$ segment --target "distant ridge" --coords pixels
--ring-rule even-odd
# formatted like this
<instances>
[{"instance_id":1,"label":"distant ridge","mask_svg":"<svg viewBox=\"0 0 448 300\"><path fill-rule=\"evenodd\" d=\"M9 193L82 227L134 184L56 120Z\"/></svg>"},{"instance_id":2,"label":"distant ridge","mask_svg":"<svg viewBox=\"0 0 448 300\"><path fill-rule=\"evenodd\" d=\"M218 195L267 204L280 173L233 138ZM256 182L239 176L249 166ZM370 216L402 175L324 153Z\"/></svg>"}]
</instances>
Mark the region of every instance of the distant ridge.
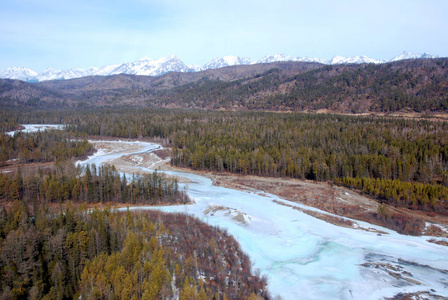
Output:
<instances>
[{"instance_id":1,"label":"distant ridge","mask_svg":"<svg viewBox=\"0 0 448 300\"><path fill-rule=\"evenodd\" d=\"M10 79L0 79L0 108L9 108L31 107L37 108L114 106L126 107L183 108L236 110L301 111L311 112L318 111L337 113L378 113L401 112L424 113L448 113L448 57L434 59L410 59L378 64L358 64L352 63L331 65L309 62L285 61L230 66L198 72L170 72L157 76L147 76L128 74L120 74L108 76L90 76L65 80L51 80L33 83ZM126 66L138 73L145 66L144 59L138 63ZM230 59L215 62L222 64L236 62ZM164 60L164 65L169 67L169 63ZM340 62L340 57L333 60ZM151 71L149 67L143 70Z\"/></svg>"},{"instance_id":2,"label":"distant ridge","mask_svg":"<svg viewBox=\"0 0 448 300\"><path fill-rule=\"evenodd\" d=\"M163 58L153 59L146 57L136 61L114 65L107 65L100 68L93 67L85 69L56 70L50 68L38 73L23 67L13 67L0 71L0 78L11 79L16 79L29 82L34 81L63 80L83 77L88 76L107 76L121 74L125 74L151 76L159 76L171 72L177 72L188 73L221 68L230 66L269 63L276 62L308 62L319 63L328 65L347 64L358 64L369 63L378 64L408 59L415 59L438 58L438 56L425 53L421 54L416 54L405 51L389 60L378 60L369 58L365 56L342 57L337 55L329 59L321 59L314 57L291 57L285 54L278 54L265 56L257 61L253 61L249 58L243 58L236 56L227 56L215 58L209 62L202 66L194 65L187 65L175 55L171 55Z\"/></svg>"}]
</instances>

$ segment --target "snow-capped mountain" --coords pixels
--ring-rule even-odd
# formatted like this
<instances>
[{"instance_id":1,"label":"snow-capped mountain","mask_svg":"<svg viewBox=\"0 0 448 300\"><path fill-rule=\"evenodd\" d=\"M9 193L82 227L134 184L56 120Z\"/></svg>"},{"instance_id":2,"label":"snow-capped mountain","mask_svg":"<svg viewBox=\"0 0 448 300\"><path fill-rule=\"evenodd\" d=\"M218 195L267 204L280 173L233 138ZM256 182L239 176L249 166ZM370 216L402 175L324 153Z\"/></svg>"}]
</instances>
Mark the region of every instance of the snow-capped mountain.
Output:
<instances>
[{"instance_id":1,"label":"snow-capped mountain","mask_svg":"<svg viewBox=\"0 0 448 300\"><path fill-rule=\"evenodd\" d=\"M29 81L34 80L38 73L35 72L29 69L22 67L11 67L1 71L0 72L0 78L16 79L24 81Z\"/></svg>"},{"instance_id":2,"label":"snow-capped mountain","mask_svg":"<svg viewBox=\"0 0 448 300\"><path fill-rule=\"evenodd\" d=\"M378 60L369 58L363 55L362 56L358 56L348 57L348 58L336 55L330 59L323 62L325 64L333 65L340 64L353 64L372 63L377 64L387 62L384 60Z\"/></svg>"},{"instance_id":3,"label":"snow-capped mountain","mask_svg":"<svg viewBox=\"0 0 448 300\"><path fill-rule=\"evenodd\" d=\"M188 65L189 69L193 72L199 72L204 70L204 67L199 65L194 64L192 65Z\"/></svg>"},{"instance_id":4,"label":"snow-capped mountain","mask_svg":"<svg viewBox=\"0 0 448 300\"><path fill-rule=\"evenodd\" d=\"M294 58L289 56L285 54L274 54L276 55L271 55L265 56L258 60L256 63L264 63L281 62L294 61L298 61L298 58Z\"/></svg>"},{"instance_id":5,"label":"snow-capped mountain","mask_svg":"<svg viewBox=\"0 0 448 300\"><path fill-rule=\"evenodd\" d=\"M223 57L215 58L206 64L205 64L203 68L207 70L208 69L216 69L229 66L238 65L247 65L252 63L252 61L248 58L241 58L237 56L225 56Z\"/></svg>"},{"instance_id":6,"label":"snow-capped mountain","mask_svg":"<svg viewBox=\"0 0 448 300\"><path fill-rule=\"evenodd\" d=\"M243 58L236 56L227 56L215 58L203 66L193 65L187 65L177 57L173 55L157 59L153 59L145 57L137 61L114 65L107 65L100 68L93 67L85 69L77 69L63 70L47 69L38 74L31 70L21 67L15 67L6 69L0 72L0 78L17 79L27 81L33 81L56 80L77 78L87 76L106 76L118 74L127 74L153 76L158 76L170 72L197 72L210 69L215 69L229 66L254 64L259 63L269 63L286 61L309 62L332 65L339 64L351 64L372 63L377 64L407 59L437 58L438 56L425 53L421 54L411 53L406 51L401 54L389 60L378 60L369 58L365 56L342 57L337 55L329 59L321 59L314 57L293 57L283 54L278 54L265 56L256 62L248 58Z\"/></svg>"},{"instance_id":7,"label":"snow-capped mountain","mask_svg":"<svg viewBox=\"0 0 448 300\"><path fill-rule=\"evenodd\" d=\"M377 64L387 62L384 60L377 60L369 58L365 56L360 56L348 57L348 58L337 55L331 58L326 60L313 57L291 57L287 55L283 54L272 55L266 56L257 61L257 63L268 63L286 61L310 62L333 65L334 64L348 64L373 63Z\"/></svg>"},{"instance_id":8,"label":"snow-capped mountain","mask_svg":"<svg viewBox=\"0 0 448 300\"><path fill-rule=\"evenodd\" d=\"M405 51L399 55L394 57L390 60L389 60L390 62L408 59L417 59L434 58L438 58L438 56L425 53L421 54L411 53L407 51Z\"/></svg>"},{"instance_id":9,"label":"snow-capped mountain","mask_svg":"<svg viewBox=\"0 0 448 300\"><path fill-rule=\"evenodd\" d=\"M180 59L173 55L163 58L156 59L156 60L146 57L143 58L134 62L126 63L120 65L110 71L108 75L121 74L145 75L148 76L156 76L164 74L168 72L191 72L192 70L184 63ZM91 75L104 75L102 74L95 74L95 73Z\"/></svg>"},{"instance_id":10,"label":"snow-capped mountain","mask_svg":"<svg viewBox=\"0 0 448 300\"><path fill-rule=\"evenodd\" d=\"M90 67L92 68L82 69L59 70L49 68L43 71L35 76L35 80L41 81L50 80L54 80L69 79L83 77L91 75L91 74L96 72L98 69L94 67Z\"/></svg>"},{"instance_id":11,"label":"snow-capped mountain","mask_svg":"<svg viewBox=\"0 0 448 300\"><path fill-rule=\"evenodd\" d=\"M99 68L77 69L72 69L65 71L50 69L45 70L35 77L39 81L61 79L68 79L81 77L98 75L103 76L122 74L144 75L151 76L157 76L171 71L180 72L189 72L190 68L186 65L178 58L173 55L167 57L154 60L150 58L145 57L134 62L125 63L118 65L110 65Z\"/></svg>"},{"instance_id":12,"label":"snow-capped mountain","mask_svg":"<svg viewBox=\"0 0 448 300\"><path fill-rule=\"evenodd\" d=\"M321 59L314 57L298 57L297 56L296 61L301 62L306 62L321 63L325 64L326 62L326 60Z\"/></svg>"},{"instance_id":13,"label":"snow-capped mountain","mask_svg":"<svg viewBox=\"0 0 448 300\"><path fill-rule=\"evenodd\" d=\"M113 71L117 69L120 65L107 65L98 69L90 75L106 76L114 74Z\"/></svg>"}]
</instances>

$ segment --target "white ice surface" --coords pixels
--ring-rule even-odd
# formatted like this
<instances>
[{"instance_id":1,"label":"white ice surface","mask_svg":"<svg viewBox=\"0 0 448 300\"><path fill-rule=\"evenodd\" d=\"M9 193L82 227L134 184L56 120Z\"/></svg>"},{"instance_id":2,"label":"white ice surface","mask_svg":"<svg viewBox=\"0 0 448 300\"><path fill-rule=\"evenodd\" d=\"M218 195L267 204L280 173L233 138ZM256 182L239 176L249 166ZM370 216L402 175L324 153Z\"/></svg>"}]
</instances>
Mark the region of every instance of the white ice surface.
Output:
<instances>
[{"instance_id":1,"label":"white ice surface","mask_svg":"<svg viewBox=\"0 0 448 300\"><path fill-rule=\"evenodd\" d=\"M257 193L251 193L213 186L210 179L189 173L167 172L191 179L193 183L187 184L188 195L194 200L196 204L156 208L168 212L181 212L195 215L209 224L225 228L235 237L254 264L253 268L258 268L269 277L268 287L273 296L279 295L284 299L378 299L404 292L435 290L435 293L448 298L448 274L441 271L448 269L448 252L446 247L427 242L425 237L416 237L401 235L393 231L361 222L360 226L378 228L389 233L385 235L332 225L296 210L274 203L273 199L297 205L272 195L262 196ZM384 270L380 268L360 266L365 262L380 263L388 263L402 271L410 272L414 277L402 275L422 283L417 286L406 281L393 278ZM233 219L234 213L228 214L226 210L205 214L210 205L220 205L242 213L248 222L243 224ZM81 164L90 163L100 164L123 154L104 155L97 153ZM138 142L145 148L138 153L152 151L161 147L155 144ZM130 209L155 209L138 207Z\"/></svg>"},{"instance_id":2,"label":"white ice surface","mask_svg":"<svg viewBox=\"0 0 448 300\"><path fill-rule=\"evenodd\" d=\"M7 135L13 136L15 133L20 131L28 133L31 132L43 131L47 129L64 129L65 125L57 124L23 124L21 125L25 127L25 129L21 130L6 132Z\"/></svg>"},{"instance_id":3,"label":"white ice surface","mask_svg":"<svg viewBox=\"0 0 448 300\"><path fill-rule=\"evenodd\" d=\"M92 155L87 158L86 160L80 161L75 162L75 164L80 164L84 166L87 164L94 164L98 166L102 163L118 158L124 155L134 154L128 152L124 150L120 152L115 152L111 153L104 149L98 149L98 151ZM151 143L135 141L120 141L122 140L114 141L96 141L98 140L92 141L88 141L92 143L100 142L115 143L119 144L122 143L137 145L141 145L143 148L136 153L142 153L151 152L158 149L163 148L160 145Z\"/></svg>"}]
</instances>

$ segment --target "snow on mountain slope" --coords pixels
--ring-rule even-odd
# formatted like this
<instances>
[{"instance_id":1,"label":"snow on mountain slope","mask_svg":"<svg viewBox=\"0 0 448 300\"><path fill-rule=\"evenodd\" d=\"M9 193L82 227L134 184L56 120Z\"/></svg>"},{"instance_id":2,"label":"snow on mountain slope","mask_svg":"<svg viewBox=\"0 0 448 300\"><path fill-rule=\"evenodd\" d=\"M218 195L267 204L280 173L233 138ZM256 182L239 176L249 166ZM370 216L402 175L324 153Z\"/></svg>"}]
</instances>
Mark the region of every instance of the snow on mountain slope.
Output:
<instances>
[{"instance_id":1,"label":"snow on mountain slope","mask_svg":"<svg viewBox=\"0 0 448 300\"><path fill-rule=\"evenodd\" d=\"M275 62L292 61L297 61L297 58L293 58L287 55L283 54L277 54L273 55L268 55L263 57L255 63L270 63Z\"/></svg>"},{"instance_id":2,"label":"snow on mountain slope","mask_svg":"<svg viewBox=\"0 0 448 300\"><path fill-rule=\"evenodd\" d=\"M90 75L106 76L111 75L112 75L114 70L118 68L121 65L107 65L98 69Z\"/></svg>"},{"instance_id":3,"label":"snow on mountain slope","mask_svg":"<svg viewBox=\"0 0 448 300\"><path fill-rule=\"evenodd\" d=\"M350 57L346 59L347 63L372 63L377 64L387 62L384 60L379 60L368 58L367 56L363 55L362 56L358 56Z\"/></svg>"},{"instance_id":4,"label":"snow on mountain slope","mask_svg":"<svg viewBox=\"0 0 448 300\"><path fill-rule=\"evenodd\" d=\"M312 58L308 57L291 57L287 55L283 54L272 55L266 56L257 61L257 63L268 63L286 61L310 62L326 64L331 64L329 65L338 64L349 64L356 63L354 64L367 63L374 63L376 64L386 62L383 60L378 60L369 58L365 56L360 56L348 57L348 58L337 55L331 58L326 60L313 57Z\"/></svg>"},{"instance_id":5,"label":"snow on mountain slope","mask_svg":"<svg viewBox=\"0 0 448 300\"><path fill-rule=\"evenodd\" d=\"M78 69L62 70L58 70L50 68L47 69L43 71L36 76L35 75L35 79L39 81L52 80L60 80L76 78L88 76L92 75L92 74L98 70L97 68L93 67L86 69Z\"/></svg>"},{"instance_id":6,"label":"snow on mountain slope","mask_svg":"<svg viewBox=\"0 0 448 300\"><path fill-rule=\"evenodd\" d=\"M40 73L38 75L36 78L38 81L53 80L66 79L65 77L64 79L63 73L64 71L51 68L47 68Z\"/></svg>"},{"instance_id":7,"label":"snow on mountain slope","mask_svg":"<svg viewBox=\"0 0 448 300\"><path fill-rule=\"evenodd\" d=\"M389 60L390 62L408 59L417 59L434 58L438 58L438 56L425 53L421 54L412 53L407 51L404 51L404 52L397 56L396 56Z\"/></svg>"},{"instance_id":8,"label":"snow on mountain slope","mask_svg":"<svg viewBox=\"0 0 448 300\"><path fill-rule=\"evenodd\" d=\"M199 65L193 64L192 65L188 65L188 67L191 71L192 72L199 72L204 70L204 67Z\"/></svg>"},{"instance_id":9,"label":"snow on mountain slope","mask_svg":"<svg viewBox=\"0 0 448 300\"><path fill-rule=\"evenodd\" d=\"M332 65L339 64L353 64L372 63L377 64L386 62L383 60L378 60L369 58L363 55L361 56L355 56L346 58L341 56L336 55L330 59L323 62L323 63Z\"/></svg>"},{"instance_id":10,"label":"snow on mountain slope","mask_svg":"<svg viewBox=\"0 0 448 300\"><path fill-rule=\"evenodd\" d=\"M314 57L298 57L297 56L296 61L301 62L306 62L321 63L325 63L325 60Z\"/></svg>"},{"instance_id":11,"label":"snow on mountain slope","mask_svg":"<svg viewBox=\"0 0 448 300\"><path fill-rule=\"evenodd\" d=\"M328 60L326 63L331 65L338 64L345 64L346 62L346 58L338 55L335 55L335 56Z\"/></svg>"},{"instance_id":12,"label":"snow on mountain slope","mask_svg":"<svg viewBox=\"0 0 448 300\"><path fill-rule=\"evenodd\" d=\"M215 58L203 66L193 65L187 65L177 57L173 55L157 59L153 59L146 57L136 61L115 65L107 65L100 68L77 69L63 70L47 69L38 74L31 70L21 67L15 67L6 69L0 72L0 78L17 79L27 81L33 81L56 80L77 78L87 76L106 76L120 74L127 74L151 76L158 76L170 72L197 72L210 69L216 69L229 66L240 65L245 65L259 63L268 63L288 61L307 62L319 63L332 65L339 64L351 64L372 63L377 64L407 59L439 58L437 56L425 53L421 54L411 53L406 51L401 54L389 60L378 60L369 58L365 56L342 57L337 55L329 59L321 59L314 57L293 57L283 54L278 54L265 56L256 62L248 58L243 58L236 56L227 56Z\"/></svg>"},{"instance_id":13,"label":"snow on mountain slope","mask_svg":"<svg viewBox=\"0 0 448 300\"><path fill-rule=\"evenodd\" d=\"M134 62L126 63L122 64L110 71L108 75L121 74L130 74L137 75L156 76L161 75L168 72L190 72L191 69L184 63L180 59L173 55L163 58L156 59L156 60L146 57L143 58Z\"/></svg>"},{"instance_id":14,"label":"snow on mountain slope","mask_svg":"<svg viewBox=\"0 0 448 300\"><path fill-rule=\"evenodd\" d=\"M29 81L34 79L38 74L35 72L29 69L22 67L11 67L1 71L0 72L0 78L16 79L25 81Z\"/></svg>"},{"instance_id":15,"label":"snow on mountain slope","mask_svg":"<svg viewBox=\"0 0 448 300\"><path fill-rule=\"evenodd\" d=\"M237 56L223 56L225 57L220 57L212 59L211 61L204 65L204 70L211 69L216 69L229 66L238 65L247 65L252 63L252 61L248 58L241 58Z\"/></svg>"}]
</instances>

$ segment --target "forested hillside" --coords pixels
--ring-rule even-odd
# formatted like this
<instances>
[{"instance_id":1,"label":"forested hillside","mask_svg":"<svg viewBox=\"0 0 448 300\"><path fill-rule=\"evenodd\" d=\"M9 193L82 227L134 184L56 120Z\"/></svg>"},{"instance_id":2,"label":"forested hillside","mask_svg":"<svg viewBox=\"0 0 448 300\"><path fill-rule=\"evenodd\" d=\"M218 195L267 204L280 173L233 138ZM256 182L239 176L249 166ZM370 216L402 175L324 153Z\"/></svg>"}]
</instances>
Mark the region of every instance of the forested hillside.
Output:
<instances>
[{"instance_id":1,"label":"forested hillside","mask_svg":"<svg viewBox=\"0 0 448 300\"><path fill-rule=\"evenodd\" d=\"M62 81L50 81L33 84L8 80L0 80L0 107L59 107L134 106L158 108L162 107L236 110L289 111L315 111L323 109L332 112L342 113L395 112L399 111L423 113L448 111L448 58L432 59L407 60L376 65L371 64L351 65L323 65L312 63L290 62L231 67L195 73L169 73L159 77L120 75L105 77L91 77Z\"/></svg>"},{"instance_id":2,"label":"forested hillside","mask_svg":"<svg viewBox=\"0 0 448 300\"><path fill-rule=\"evenodd\" d=\"M148 93L147 105L156 107L163 106L193 107L200 108L248 110L311 111L325 109L335 112L353 113L370 112L393 112L405 109L416 112L433 111L448 111L448 59L437 60L415 60L377 65L346 65L326 66L291 76L277 69L274 69L254 77L230 82L222 82L205 78L201 81L168 90Z\"/></svg>"},{"instance_id":3,"label":"forested hillside","mask_svg":"<svg viewBox=\"0 0 448 300\"><path fill-rule=\"evenodd\" d=\"M266 279L250 274L250 262L247 255L241 251L236 241L223 230L209 226L202 222L189 216L178 214L165 214L158 212L132 213L118 213L107 210L94 210L89 213L82 209L71 207L64 209L53 209L41 207L31 212L21 201L16 201L9 210L0 207L0 298L5 299L162 299L168 298L191 299L265 299L269 297L266 288Z\"/></svg>"}]
</instances>

